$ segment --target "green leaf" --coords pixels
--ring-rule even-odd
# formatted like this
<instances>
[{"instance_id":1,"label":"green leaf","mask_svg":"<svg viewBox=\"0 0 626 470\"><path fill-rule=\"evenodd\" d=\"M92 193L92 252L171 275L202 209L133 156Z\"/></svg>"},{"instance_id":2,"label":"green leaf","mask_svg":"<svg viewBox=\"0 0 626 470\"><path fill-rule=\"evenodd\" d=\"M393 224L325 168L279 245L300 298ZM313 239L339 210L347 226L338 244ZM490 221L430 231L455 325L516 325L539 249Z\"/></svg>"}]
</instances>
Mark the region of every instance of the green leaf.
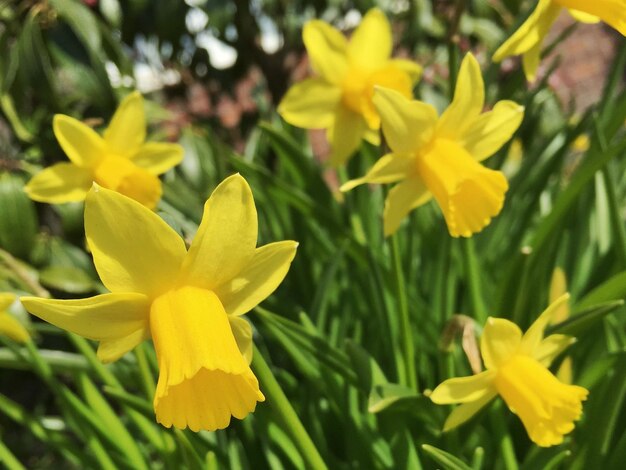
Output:
<instances>
[{"instance_id":1,"label":"green leaf","mask_svg":"<svg viewBox=\"0 0 626 470\"><path fill-rule=\"evenodd\" d=\"M47 287L69 293L76 294L84 294L95 290L95 283L90 277L81 270L77 268L65 266L51 266L44 269L40 272L40 282Z\"/></svg>"},{"instance_id":2,"label":"green leaf","mask_svg":"<svg viewBox=\"0 0 626 470\"><path fill-rule=\"evenodd\" d=\"M87 48L94 52L98 52L101 47L101 38L97 21L92 12L84 5L81 2L69 0L50 0L51 5L57 12L60 18L67 22L74 32Z\"/></svg>"},{"instance_id":3,"label":"green leaf","mask_svg":"<svg viewBox=\"0 0 626 470\"><path fill-rule=\"evenodd\" d=\"M626 299L626 270L613 276L591 291L577 303L577 308L586 308L599 303L619 299Z\"/></svg>"},{"instance_id":4,"label":"green leaf","mask_svg":"<svg viewBox=\"0 0 626 470\"><path fill-rule=\"evenodd\" d=\"M568 335L576 337L583 335L591 326L606 316L624 305L624 300L608 302L596 306L584 309L575 313L568 319L560 323L550 326L546 331L546 335L556 333Z\"/></svg>"},{"instance_id":5,"label":"green leaf","mask_svg":"<svg viewBox=\"0 0 626 470\"><path fill-rule=\"evenodd\" d=\"M466 464L461 460L453 455L447 452L432 446L425 444L421 447L430 457L438 463L443 466L443 469L448 470L472 470L470 466Z\"/></svg>"}]
</instances>

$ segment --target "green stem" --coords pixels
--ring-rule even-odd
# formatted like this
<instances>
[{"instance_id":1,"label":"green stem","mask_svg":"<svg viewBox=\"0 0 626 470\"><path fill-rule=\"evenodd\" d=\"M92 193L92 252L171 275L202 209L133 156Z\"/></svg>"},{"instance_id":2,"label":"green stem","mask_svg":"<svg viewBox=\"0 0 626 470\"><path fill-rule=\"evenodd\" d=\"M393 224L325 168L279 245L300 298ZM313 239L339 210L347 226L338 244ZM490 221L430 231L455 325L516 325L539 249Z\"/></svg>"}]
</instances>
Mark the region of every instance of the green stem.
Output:
<instances>
[{"instance_id":1,"label":"green stem","mask_svg":"<svg viewBox=\"0 0 626 470\"><path fill-rule=\"evenodd\" d=\"M518 470L519 466L517 460L511 437L507 430L504 417L502 414L502 406L499 404L491 410L490 417L492 426L495 432L495 436L499 439L499 444L504 463L504 468L507 470Z\"/></svg>"},{"instance_id":2,"label":"green stem","mask_svg":"<svg viewBox=\"0 0 626 470\"><path fill-rule=\"evenodd\" d=\"M145 344L141 344L135 348L134 352L138 365L144 391L148 399L152 400L156 389L154 378L146 355Z\"/></svg>"},{"instance_id":3,"label":"green stem","mask_svg":"<svg viewBox=\"0 0 626 470\"><path fill-rule=\"evenodd\" d=\"M287 434L291 436L299 450L303 459L307 463L307 467L313 470L325 470L327 467L307 432L273 374L270 368L259 350L255 346L252 364L255 373L259 379L265 394L271 407L277 414L282 422Z\"/></svg>"},{"instance_id":4,"label":"green stem","mask_svg":"<svg viewBox=\"0 0 626 470\"><path fill-rule=\"evenodd\" d=\"M461 240L461 246L463 258L465 277L469 288L470 300L474 316L482 325L487 317L487 309L485 305L482 293L481 278L477 257L476 256L474 242L472 238Z\"/></svg>"},{"instance_id":5,"label":"green stem","mask_svg":"<svg viewBox=\"0 0 626 470\"><path fill-rule=\"evenodd\" d=\"M391 252L392 266L400 315L401 324L400 331L404 356L404 377L406 385L417 390L418 388L418 383L415 365L415 350L406 294L406 289L399 250L398 246L397 235L393 235L388 239Z\"/></svg>"}]
</instances>

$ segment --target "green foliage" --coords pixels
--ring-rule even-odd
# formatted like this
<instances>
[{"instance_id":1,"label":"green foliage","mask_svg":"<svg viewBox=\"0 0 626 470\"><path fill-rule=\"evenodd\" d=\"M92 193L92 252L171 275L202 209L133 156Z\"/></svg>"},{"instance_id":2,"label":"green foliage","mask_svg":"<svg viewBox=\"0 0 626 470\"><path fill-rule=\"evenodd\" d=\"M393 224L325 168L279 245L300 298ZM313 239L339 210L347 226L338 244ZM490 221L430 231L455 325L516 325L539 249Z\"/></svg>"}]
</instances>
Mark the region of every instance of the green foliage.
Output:
<instances>
[{"instance_id":1,"label":"green foliage","mask_svg":"<svg viewBox=\"0 0 626 470\"><path fill-rule=\"evenodd\" d=\"M272 297L250 314L258 350L327 466L333 469L449 469L618 468L626 458L626 226L625 92L619 87L626 55L623 39L602 99L572 125L572 113L562 108L546 79L529 90L520 71L502 72L493 64L485 70L488 103L511 98L526 106L526 117L518 135L524 154L520 161L509 158L509 146L486 162L490 167L506 171L510 186L503 211L487 229L469 241L449 238L440 210L432 202L412 213L394 239L399 253L394 266L393 245L382 237L382 210L386 188L363 186L341 197L322 177L324 169L312 153L308 134L283 123L273 108L290 83L283 59L302 52L301 24L315 16L334 21L351 8L363 11L377 3L384 8L394 2L326 1L192 2L209 15L209 30L240 53L232 68L217 71L195 42L199 33L186 30L185 17L193 7L183 2L101 0L96 8L75 0L0 2L0 132L0 290L73 299L104 292L84 244L81 205L36 206L19 189L27 176L64 157L51 132L54 113L107 120L132 80L115 84L106 68L113 65L122 77L132 76L134 62L153 60L179 73L183 80L148 97L152 135L174 134L185 147L185 162L164 177L164 196L157 213L188 240L194 236L206 197L225 176L238 171L251 183L259 216L260 244L288 238L301 243L288 277ZM0 337L0 461L8 468L205 468L284 469L305 467L302 449L269 402L259 404L254 414L217 433L167 430L155 423L151 400L158 371L153 345L146 343L110 366L96 360L94 344L33 320L34 345L20 346ZM550 329L578 338L567 354L573 360L574 382L591 390L582 421L560 447L545 449L531 445L518 418L496 403L456 431L440 432L449 409L432 404L426 394L444 379L471 373L454 317L464 313L477 333L488 315L508 318L526 328L548 304L550 280L556 267L564 269L572 297L572 316ZM179 134L165 126L174 116L156 103L184 100L192 83L227 95L252 66L260 67L263 77L251 95L259 107L232 130L215 115L197 115ZM395 16L400 46L421 63L446 69L448 61L447 24L449 16L433 7L433 1L417 0ZM470 1L460 24L461 36L478 51L492 52L527 10L528 1ZM402 275L418 387L411 387L406 379L398 272ZM439 75L418 85L416 95L441 109L450 93L447 82ZM342 180L362 175L380 155L380 150L365 143L346 169L335 176ZM285 42L274 54L261 50L256 38L265 18L272 21ZM592 143L584 155L572 149L573 140L585 133Z\"/></svg>"}]
</instances>

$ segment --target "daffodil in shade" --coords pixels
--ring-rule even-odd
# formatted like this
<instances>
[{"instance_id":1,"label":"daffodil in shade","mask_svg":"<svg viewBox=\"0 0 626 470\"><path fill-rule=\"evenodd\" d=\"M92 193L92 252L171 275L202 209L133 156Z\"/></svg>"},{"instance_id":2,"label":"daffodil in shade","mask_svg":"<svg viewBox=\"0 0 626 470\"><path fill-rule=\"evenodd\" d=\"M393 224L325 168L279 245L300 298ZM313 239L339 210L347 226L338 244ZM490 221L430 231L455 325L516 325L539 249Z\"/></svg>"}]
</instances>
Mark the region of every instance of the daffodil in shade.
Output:
<instances>
[{"instance_id":1,"label":"daffodil in shade","mask_svg":"<svg viewBox=\"0 0 626 470\"><path fill-rule=\"evenodd\" d=\"M413 209L426 203L434 196L444 215L450 235L468 237L484 228L500 212L508 186L505 176L500 172L485 168L480 162L492 155L508 141L520 125L523 117L523 107L511 101L499 101L491 111L482 113L484 105L484 85L479 65L473 55L467 54L462 63L452 103L440 117L431 105L418 101L412 101L394 90L380 87L376 89L373 101L381 117L383 132L392 152L379 159L365 176L345 183L340 189L345 192L363 183L399 183L389 191L384 208L384 232L387 237L396 231L407 214Z\"/></svg>"},{"instance_id":2,"label":"daffodil in shade","mask_svg":"<svg viewBox=\"0 0 626 470\"><path fill-rule=\"evenodd\" d=\"M446 380L435 389L429 397L437 404L461 404L450 414L444 425L444 431L455 428L468 420L499 394L513 413L519 416L531 440L540 446L547 447L559 444L563 441L563 437L574 429L574 422L580 418L582 413L582 404L589 392L583 387L561 383L548 369L553 360L575 340L570 336L554 334L544 338L544 331L552 318L568 300L569 295L565 294L552 303L539 317L523 335L517 325L505 319L489 317L481 336L481 353L486 370L474 376Z\"/></svg>"},{"instance_id":3,"label":"daffodil in shade","mask_svg":"<svg viewBox=\"0 0 626 470\"><path fill-rule=\"evenodd\" d=\"M55 115L53 121L53 131L61 147L70 159L70 163L57 163L41 171L30 180L25 189L30 198L40 202L59 203L83 201L94 182L105 188L113 190L132 198L151 209L155 208L162 194L162 188L158 175L164 173L181 162L183 158L183 149L178 143L146 142L146 124L143 98L139 92L133 92L123 100L102 136L81 121L66 115Z\"/></svg>"},{"instance_id":4,"label":"daffodil in shade","mask_svg":"<svg viewBox=\"0 0 626 470\"><path fill-rule=\"evenodd\" d=\"M8 337L17 342L24 343L30 339L30 335L23 325L7 311L10 306L17 298L13 293L0 293L0 334Z\"/></svg>"},{"instance_id":5,"label":"daffodil in shade","mask_svg":"<svg viewBox=\"0 0 626 470\"><path fill-rule=\"evenodd\" d=\"M100 342L97 353L103 362L113 362L145 339L152 337L156 351L160 371L154 401L156 419L166 427L189 428L194 431L219 429L227 427L232 416L242 419L255 409L256 403L265 399L249 366L252 355L252 334L250 324L241 317L272 293L283 280L295 255L297 242L281 241L257 248L257 215L251 190L244 178L237 174L223 181L206 202L202 221L188 251L182 238L154 213L135 201L115 192L96 186L87 195L85 211L86 236L101 281L112 292L81 300L48 300L31 297L22 299L24 306L33 314L59 327Z\"/></svg>"},{"instance_id":6,"label":"daffodil in shade","mask_svg":"<svg viewBox=\"0 0 626 470\"><path fill-rule=\"evenodd\" d=\"M626 36L626 0L540 0L528 18L505 43L498 48L493 57L494 62L499 62L510 56L522 55L524 72L529 81L534 81L541 58L541 51L543 43L552 25L556 21L562 10L566 9L575 20L585 23L595 23L603 21L621 33Z\"/></svg>"},{"instance_id":7,"label":"daffodil in shade","mask_svg":"<svg viewBox=\"0 0 626 470\"><path fill-rule=\"evenodd\" d=\"M380 143L380 117L372 102L375 86L379 85L394 89L407 98L411 97L414 83L419 79L422 69L418 64L404 59L391 59L393 43L390 24L384 14L378 9L371 9L348 40L336 29L321 20L312 20L304 26L303 39L315 77L303 81L290 88L278 107L278 112L289 124L308 129L327 129L327 137L331 145L330 164L336 166L343 164L359 148L362 138L376 145Z\"/></svg>"}]
</instances>

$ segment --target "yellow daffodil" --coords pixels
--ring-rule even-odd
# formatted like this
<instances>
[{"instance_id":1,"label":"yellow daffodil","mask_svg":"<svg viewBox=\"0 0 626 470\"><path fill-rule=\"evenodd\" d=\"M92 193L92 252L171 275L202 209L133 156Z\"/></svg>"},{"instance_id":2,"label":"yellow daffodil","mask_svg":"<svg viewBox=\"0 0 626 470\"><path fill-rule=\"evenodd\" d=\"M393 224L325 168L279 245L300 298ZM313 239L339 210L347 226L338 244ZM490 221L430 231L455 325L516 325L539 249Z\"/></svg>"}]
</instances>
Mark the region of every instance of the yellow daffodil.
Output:
<instances>
[{"instance_id":1,"label":"yellow daffodil","mask_svg":"<svg viewBox=\"0 0 626 470\"><path fill-rule=\"evenodd\" d=\"M102 137L91 128L78 120L65 115L55 115L53 121L53 129L58 142L72 163L59 163L43 170L31 179L25 189L30 198L36 201L51 203L62 203L84 200L93 182L105 188L116 191L136 200L150 209L154 209L162 194L161 183L158 176L180 163L183 157L183 150L180 145L171 143L145 142L146 134L146 125L143 98L137 91L129 95L123 100Z\"/></svg>"},{"instance_id":2,"label":"yellow daffodil","mask_svg":"<svg viewBox=\"0 0 626 470\"><path fill-rule=\"evenodd\" d=\"M49 300L30 297L22 299L24 306L33 314L59 327L99 342L98 357L105 362L114 361L149 337L153 339L160 371L154 402L157 421L168 427L189 428L195 431L226 428L232 416L241 419L254 410L257 402L265 399L249 366L252 353L252 332L249 323L241 317L273 292L282 281L295 254L297 243L292 241L276 242L257 248L257 215L252 194L247 182L238 174L228 178L217 187L205 205L202 221L188 252L182 238L155 214L131 199L112 191L96 186L87 195L85 213L86 237L102 282L112 292L81 300Z\"/></svg>"},{"instance_id":3,"label":"yellow daffodil","mask_svg":"<svg viewBox=\"0 0 626 470\"><path fill-rule=\"evenodd\" d=\"M11 293L0 293L0 334L8 337L17 342L23 343L28 341L30 339L30 335L23 325L15 318L6 311L16 299L15 295Z\"/></svg>"},{"instance_id":4,"label":"yellow daffodil","mask_svg":"<svg viewBox=\"0 0 626 470\"><path fill-rule=\"evenodd\" d=\"M429 397L437 404L463 404L454 410L445 422L444 431L454 428L467 421L499 394L511 411L519 416L531 440L540 446L545 447L560 444L563 440L563 436L574 429L574 422L582 415L582 403L589 393L585 388L561 383L548 369L553 360L574 341L570 336L555 334L544 338L544 331L554 315L569 298L566 293L550 305L523 335L518 326L508 320L489 317L481 338L481 354L487 370L473 376L446 380L435 389Z\"/></svg>"},{"instance_id":5,"label":"yellow daffodil","mask_svg":"<svg viewBox=\"0 0 626 470\"><path fill-rule=\"evenodd\" d=\"M372 102L375 86L379 85L394 89L407 98L412 97L412 87L421 74L421 67L411 61L400 59L390 59L393 45L390 25L384 14L379 9L371 9L348 41L339 31L323 21L315 20L306 23L303 32L303 40L308 53L311 66L317 76L303 81L291 87L279 106L278 111L285 120L295 126L311 129L327 129L327 137L332 149L330 163L335 166L343 164L358 148L362 138L376 145L380 144L380 118Z\"/></svg>"},{"instance_id":6,"label":"yellow daffodil","mask_svg":"<svg viewBox=\"0 0 626 470\"><path fill-rule=\"evenodd\" d=\"M516 31L494 54L493 59L497 63L510 56L522 55L524 72L529 81L535 81L540 59L542 44L552 25L557 19L563 8L566 8L573 18L584 23L596 23L602 20L621 33L626 36L626 0L539 0L535 9L524 23Z\"/></svg>"},{"instance_id":7,"label":"yellow daffodil","mask_svg":"<svg viewBox=\"0 0 626 470\"><path fill-rule=\"evenodd\" d=\"M392 152L382 157L364 177L347 182L341 188L342 192L364 183L386 183L401 182L389 191L384 210L384 232L387 237L396 231L404 217L413 209L427 202L433 196L441 207L450 233L454 237L468 237L484 228L500 212L508 186L507 180L501 172L486 168L479 163L496 152L516 131L523 119L523 107L511 101L499 101L491 111L482 114L484 103L484 85L479 66L475 58L469 53L461 65L453 101L439 119L436 111L431 105L418 101L411 101L397 91L377 87L373 100L382 120L383 132Z\"/></svg>"}]
</instances>

